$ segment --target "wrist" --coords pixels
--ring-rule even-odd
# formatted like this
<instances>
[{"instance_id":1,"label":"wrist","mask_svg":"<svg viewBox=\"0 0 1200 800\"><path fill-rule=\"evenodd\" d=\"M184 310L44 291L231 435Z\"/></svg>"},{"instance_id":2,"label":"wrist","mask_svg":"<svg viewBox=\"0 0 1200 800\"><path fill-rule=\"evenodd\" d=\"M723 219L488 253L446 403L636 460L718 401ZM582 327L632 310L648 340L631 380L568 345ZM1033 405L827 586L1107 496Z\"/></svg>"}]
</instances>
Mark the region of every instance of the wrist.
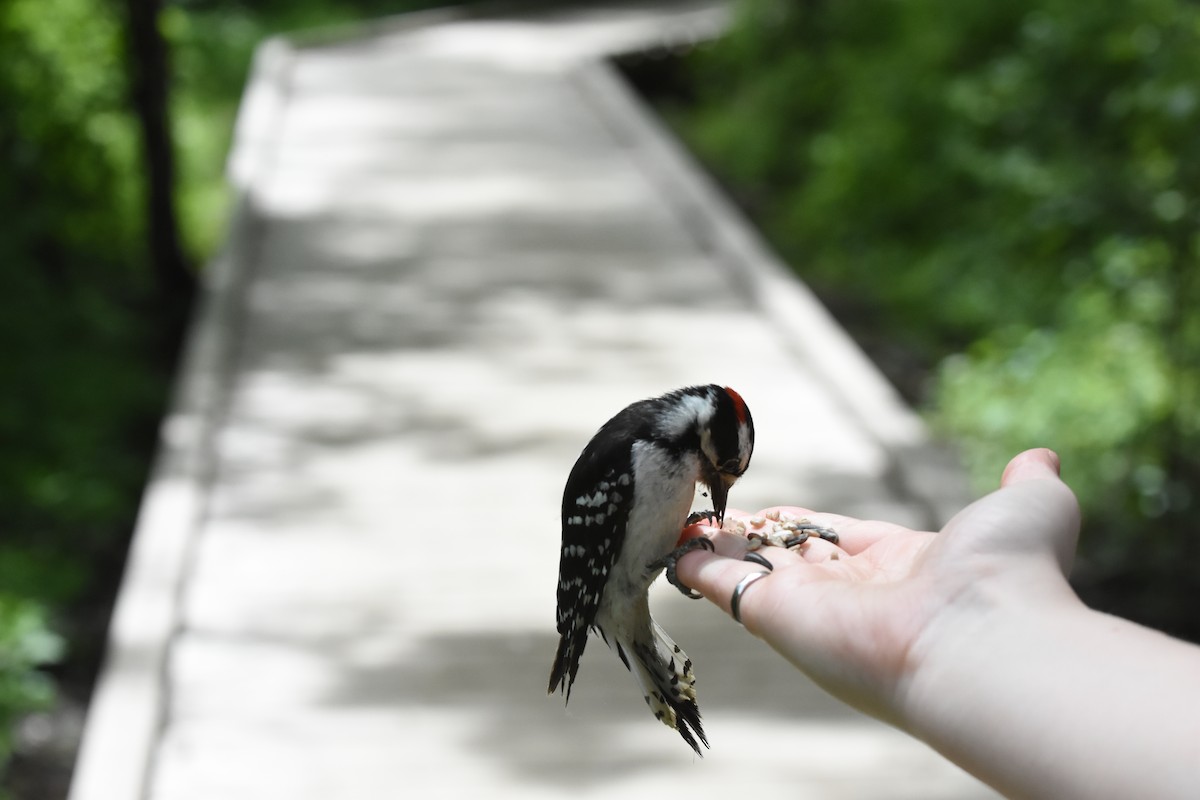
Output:
<instances>
[{"instance_id":1,"label":"wrist","mask_svg":"<svg viewBox=\"0 0 1200 800\"><path fill-rule=\"evenodd\" d=\"M914 669L898 700L903 728L1007 796L1057 796L1038 790L1051 788L1060 777L1054 761L1062 755L1059 743L1073 734L1068 726L1056 731L1062 720L1076 713L1077 698L1068 699L1062 683L1094 666L1071 644L1079 632L1094 626L1099 615L1082 604L1061 576L1053 587L1040 582L1019 589L1008 582L979 581L947 607L914 648Z\"/></svg>"},{"instance_id":2,"label":"wrist","mask_svg":"<svg viewBox=\"0 0 1200 800\"><path fill-rule=\"evenodd\" d=\"M1193 797L1200 778L1200 718L1191 711L1200 705L1200 649L1124 620L1086 608L1062 582L1058 591L1020 591L1010 583L1002 592L981 580L971 596L953 604L914 648L914 670L899 695L901 726L1009 797Z\"/></svg>"},{"instance_id":3,"label":"wrist","mask_svg":"<svg viewBox=\"0 0 1200 800\"><path fill-rule=\"evenodd\" d=\"M977 693L996 683L1014 680L1041 657L1049 643L1094 613L1081 603L1061 573L1030 568L1016 575L1006 574L971 581L941 602L939 609L914 642L908 657L909 672L897 688L897 710L900 727L940 749L942 739L957 738L959 725L986 726L989 721L976 716L987 711L986 706L973 708L971 701Z\"/></svg>"}]
</instances>

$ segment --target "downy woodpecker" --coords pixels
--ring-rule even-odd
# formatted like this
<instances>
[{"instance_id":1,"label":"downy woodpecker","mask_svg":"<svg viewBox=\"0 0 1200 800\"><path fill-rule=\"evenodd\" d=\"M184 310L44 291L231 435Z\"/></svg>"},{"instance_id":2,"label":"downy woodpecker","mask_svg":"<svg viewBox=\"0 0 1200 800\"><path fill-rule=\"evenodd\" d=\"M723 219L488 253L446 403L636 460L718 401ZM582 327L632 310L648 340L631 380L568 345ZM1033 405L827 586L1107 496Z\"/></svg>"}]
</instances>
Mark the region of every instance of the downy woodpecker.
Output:
<instances>
[{"instance_id":1,"label":"downy woodpecker","mask_svg":"<svg viewBox=\"0 0 1200 800\"><path fill-rule=\"evenodd\" d=\"M562 503L562 544L557 595L557 628L560 639L549 682L549 693L561 688L568 701L591 628L597 631L635 677L654 716L676 731L699 754L698 740L708 746L700 719L691 660L649 615L648 588L665 567L673 584L690 594L674 577L674 561L695 546L712 546L708 539L694 539L679 547L680 534L687 522L697 483L706 485L718 526L723 522L729 488L748 468L754 445L754 426L748 406L734 390L714 384L684 388L630 405L604 424L582 451L567 480Z\"/></svg>"}]
</instances>

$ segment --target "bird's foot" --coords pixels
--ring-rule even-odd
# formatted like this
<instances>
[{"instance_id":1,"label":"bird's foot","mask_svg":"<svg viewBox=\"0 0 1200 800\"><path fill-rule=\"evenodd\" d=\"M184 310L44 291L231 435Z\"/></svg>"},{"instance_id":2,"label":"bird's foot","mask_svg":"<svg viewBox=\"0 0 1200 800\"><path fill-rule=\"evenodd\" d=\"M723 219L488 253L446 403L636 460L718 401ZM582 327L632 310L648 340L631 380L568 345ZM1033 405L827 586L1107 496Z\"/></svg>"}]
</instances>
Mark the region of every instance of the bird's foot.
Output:
<instances>
[{"instance_id":1,"label":"bird's foot","mask_svg":"<svg viewBox=\"0 0 1200 800\"><path fill-rule=\"evenodd\" d=\"M701 599L703 596L680 581L676 572L678 560L684 555L697 549L706 549L711 552L715 550L715 546L710 539L701 536L689 539L669 553L646 566L649 570L656 571L665 568L667 581L690 599Z\"/></svg>"}]
</instances>

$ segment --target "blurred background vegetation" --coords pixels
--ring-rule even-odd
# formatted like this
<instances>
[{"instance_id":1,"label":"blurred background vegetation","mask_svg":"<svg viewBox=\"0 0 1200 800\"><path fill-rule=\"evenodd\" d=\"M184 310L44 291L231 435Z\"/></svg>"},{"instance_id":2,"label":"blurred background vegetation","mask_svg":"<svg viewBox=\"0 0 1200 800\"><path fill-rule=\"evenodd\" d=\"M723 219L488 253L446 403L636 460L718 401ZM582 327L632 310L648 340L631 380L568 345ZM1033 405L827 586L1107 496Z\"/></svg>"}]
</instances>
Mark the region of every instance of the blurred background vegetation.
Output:
<instances>
[{"instance_id":1,"label":"blurred background vegetation","mask_svg":"<svg viewBox=\"0 0 1200 800\"><path fill-rule=\"evenodd\" d=\"M956 3L951 0L746 0L729 37L674 64L641 60L630 63L631 75L655 95L665 116L760 225L770 240L940 432L959 443L980 492L994 487L1009 456L1030 446L1051 446L1062 455L1065 478L1080 496L1086 519L1073 582L1090 603L1200 642L1200 423L1200 5L1188 0L1013 0L1003 3Z\"/></svg>"},{"instance_id":2,"label":"blurred background vegetation","mask_svg":"<svg viewBox=\"0 0 1200 800\"><path fill-rule=\"evenodd\" d=\"M1081 495L1087 519L1075 583L1093 604L1200 641L1194 602L1200 588L1200 407L1200 330L1197 277L1200 236L1200 6L1186 0L1058 1L969 4L940 0L743 0L730 37L678 59L628 62L630 73L805 279L939 430L959 442L982 491L992 486L1009 455L1026 446L1051 445L1063 455L1065 476ZM435 0L8 0L0 5L0 151L5 179L0 182L0 375L0 746L0 788L24 800L65 796L72 754L53 760L36 748L52 708L86 702L190 304L192 277L219 244L231 199L222 175L237 105L255 45L272 33L443 5Z\"/></svg>"}]
</instances>

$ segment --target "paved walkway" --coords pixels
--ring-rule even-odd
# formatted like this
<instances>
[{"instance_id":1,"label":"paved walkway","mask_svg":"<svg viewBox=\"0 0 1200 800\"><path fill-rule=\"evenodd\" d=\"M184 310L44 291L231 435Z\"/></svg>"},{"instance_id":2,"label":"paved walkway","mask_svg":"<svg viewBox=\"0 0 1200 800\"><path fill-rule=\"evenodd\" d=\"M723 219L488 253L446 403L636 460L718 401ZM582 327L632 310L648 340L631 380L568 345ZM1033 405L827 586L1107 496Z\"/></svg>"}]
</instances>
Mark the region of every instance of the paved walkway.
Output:
<instances>
[{"instance_id":1,"label":"paved walkway","mask_svg":"<svg viewBox=\"0 0 1200 800\"><path fill-rule=\"evenodd\" d=\"M244 199L196 329L143 512L73 792L72 800L340 800L412 797L729 797L973 798L993 795L917 742L838 706L711 607L655 587L655 615L694 658L711 753L702 761L648 714L624 668L598 644L589 650L569 708L544 693L552 655L560 491L573 459L598 424L633 399L697 381L736 386L753 408L760 441L753 468L732 494L739 507L794 502L934 526L964 497L926 441L923 428L801 285L793 280L597 57L709 36L725 19L719 4L694 3L501 18L425 15L296 46L277 40L262 49L239 126L232 171Z\"/></svg>"}]
</instances>

